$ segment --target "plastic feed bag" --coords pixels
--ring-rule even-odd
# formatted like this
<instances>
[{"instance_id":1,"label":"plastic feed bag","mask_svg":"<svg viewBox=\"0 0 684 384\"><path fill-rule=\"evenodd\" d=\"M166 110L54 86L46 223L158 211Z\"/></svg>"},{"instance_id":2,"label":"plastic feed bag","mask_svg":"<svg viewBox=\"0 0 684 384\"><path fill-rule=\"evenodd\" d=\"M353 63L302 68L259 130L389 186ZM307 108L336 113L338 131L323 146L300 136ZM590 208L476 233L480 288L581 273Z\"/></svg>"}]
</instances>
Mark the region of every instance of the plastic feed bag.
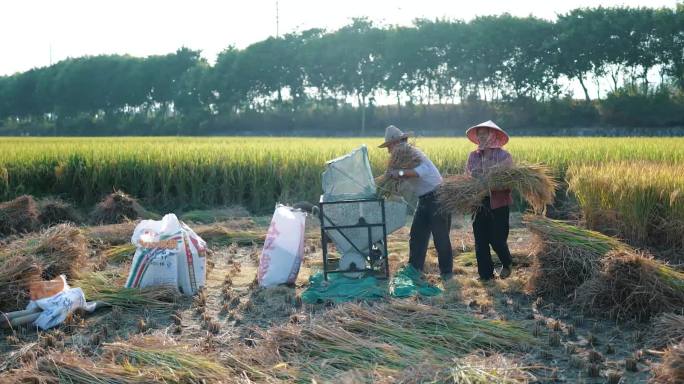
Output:
<instances>
[{"instance_id":1,"label":"plastic feed bag","mask_svg":"<svg viewBox=\"0 0 684 384\"><path fill-rule=\"evenodd\" d=\"M258 279L259 285L263 287L271 287L276 285L295 282L301 265L304 251L305 213L282 205L278 205L273 215L259 260Z\"/></svg>"}]
</instances>

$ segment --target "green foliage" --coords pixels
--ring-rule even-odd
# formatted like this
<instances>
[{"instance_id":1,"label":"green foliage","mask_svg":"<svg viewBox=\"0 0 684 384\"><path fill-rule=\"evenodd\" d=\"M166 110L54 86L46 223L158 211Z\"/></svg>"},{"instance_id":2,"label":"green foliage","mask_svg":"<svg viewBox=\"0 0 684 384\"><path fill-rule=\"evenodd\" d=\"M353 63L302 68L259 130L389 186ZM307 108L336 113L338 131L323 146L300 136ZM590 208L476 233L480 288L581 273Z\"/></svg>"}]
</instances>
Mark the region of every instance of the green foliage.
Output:
<instances>
[{"instance_id":1,"label":"green foliage","mask_svg":"<svg viewBox=\"0 0 684 384\"><path fill-rule=\"evenodd\" d=\"M478 17L468 22L457 20L417 20L412 27L379 27L361 17L335 31L313 29L265 39L242 49L227 47L212 67L197 52L183 47L173 53L143 58L109 55L68 59L56 64L0 78L0 118L6 126L3 131L23 132L28 130L35 134L118 134L116 127L158 135L167 134L225 132L227 128L262 131L272 119L278 122L278 130L302 126L314 112L325 116L310 123L314 128L331 119L347 132L361 125L360 135L377 124L375 96L381 94L396 96L399 109L404 103L410 114L421 120L439 112L427 109L429 104L470 104L474 99L514 104L507 111L513 120L535 119L519 106L560 99L565 78L581 82L586 102L591 100L586 84L601 79L609 81L614 95L631 88L660 108L683 108L674 95L684 91L684 13L680 4L675 8L580 8L561 15L553 22L533 17L515 17L508 14ZM639 119L613 114L608 104L602 123L636 125ZM655 85L648 83L647 73L654 68L661 72L660 92L670 93L670 100L662 100L660 93L651 96ZM681 114L671 113L666 125L682 125ZM656 114L639 114L647 121L658 121ZM564 104L550 105L543 113ZM358 109L348 108L352 100ZM573 113L570 107L562 112Z\"/></svg>"}]
</instances>

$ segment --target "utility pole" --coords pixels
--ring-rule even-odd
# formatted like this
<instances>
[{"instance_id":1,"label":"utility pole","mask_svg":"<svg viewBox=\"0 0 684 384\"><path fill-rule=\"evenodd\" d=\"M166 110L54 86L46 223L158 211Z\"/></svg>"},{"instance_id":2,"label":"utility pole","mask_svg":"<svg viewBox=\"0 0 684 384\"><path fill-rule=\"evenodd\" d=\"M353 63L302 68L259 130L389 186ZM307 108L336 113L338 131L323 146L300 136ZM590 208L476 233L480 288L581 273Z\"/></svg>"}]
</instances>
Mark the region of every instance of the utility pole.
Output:
<instances>
[{"instance_id":1,"label":"utility pole","mask_svg":"<svg viewBox=\"0 0 684 384\"><path fill-rule=\"evenodd\" d=\"M276 1L276 38L280 37L279 36L279 1L277 0Z\"/></svg>"},{"instance_id":2,"label":"utility pole","mask_svg":"<svg viewBox=\"0 0 684 384\"><path fill-rule=\"evenodd\" d=\"M52 45L50 42L49 47L49 65L52 66Z\"/></svg>"}]
</instances>

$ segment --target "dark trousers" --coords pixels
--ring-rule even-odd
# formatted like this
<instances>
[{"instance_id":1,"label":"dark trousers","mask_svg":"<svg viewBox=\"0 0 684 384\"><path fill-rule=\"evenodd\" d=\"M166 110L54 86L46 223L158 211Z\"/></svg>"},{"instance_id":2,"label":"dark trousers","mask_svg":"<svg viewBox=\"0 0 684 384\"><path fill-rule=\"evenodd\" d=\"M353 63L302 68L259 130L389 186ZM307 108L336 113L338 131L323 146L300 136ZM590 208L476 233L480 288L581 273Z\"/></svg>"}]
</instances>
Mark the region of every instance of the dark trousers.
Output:
<instances>
[{"instance_id":1,"label":"dark trousers","mask_svg":"<svg viewBox=\"0 0 684 384\"><path fill-rule=\"evenodd\" d=\"M439 267L441 274L453 273L453 258L451 245L449 235L451 224L451 215L440 212L434 193L431 193L419 198L418 206L415 212L410 232L410 242L409 263L417 270L422 271L424 266L430 235L432 234L433 240L438 256Z\"/></svg>"},{"instance_id":2,"label":"dark trousers","mask_svg":"<svg viewBox=\"0 0 684 384\"><path fill-rule=\"evenodd\" d=\"M509 206L491 209L490 201L487 197L481 206L474 215L472 223L475 241L475 250L478 267L478 273L482 279L491 279L494 275L494 267L492 261L490 250L490 245L497 255L503 266L510 267L512 263L512 258L507 244L507 240L509 232Z\"/></svg>"}]
</instances>

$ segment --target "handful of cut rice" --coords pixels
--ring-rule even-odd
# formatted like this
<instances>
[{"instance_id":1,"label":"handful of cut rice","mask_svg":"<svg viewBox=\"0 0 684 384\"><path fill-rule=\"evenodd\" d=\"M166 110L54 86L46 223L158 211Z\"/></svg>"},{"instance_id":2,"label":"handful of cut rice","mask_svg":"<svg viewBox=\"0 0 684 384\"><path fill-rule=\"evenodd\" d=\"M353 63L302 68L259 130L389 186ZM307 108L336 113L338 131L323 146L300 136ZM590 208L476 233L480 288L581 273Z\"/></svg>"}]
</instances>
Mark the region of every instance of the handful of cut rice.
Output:
<instances>
[{"instance_id":1,"label":"handful of cut rice","mask_svg":"<svg viewBox=\"0 0 684 384\"><path fill-rule=\"evenodd\" d=\"M491 191L506 190L517 191L537 213L545 211L546 205L553 204L557 183L552 176L549 168L540 164L518 164L510 166L499 166L491 168L481 177L474 177L466 175L456 175L447 177L437 193L443 210L450 212L470 213L477 209L485 197L489 195Z\"/></svg>"},{"instance_id":2,"label":"handful of cut rice","mask_svg":"<svg viewBox=\"0 0 684 384\"><path fill-rule=\"evenodd\" d=\"M394 169L413 169L420 165L422 159L419 153L414 146L408 143L403 143L396 146L393 150L388 161L387 170ZM375 179L376 185L382 196L387 197L394 195L401 195L402 179L395 179L382 175Z\"/></svg>"}]
</instances>

